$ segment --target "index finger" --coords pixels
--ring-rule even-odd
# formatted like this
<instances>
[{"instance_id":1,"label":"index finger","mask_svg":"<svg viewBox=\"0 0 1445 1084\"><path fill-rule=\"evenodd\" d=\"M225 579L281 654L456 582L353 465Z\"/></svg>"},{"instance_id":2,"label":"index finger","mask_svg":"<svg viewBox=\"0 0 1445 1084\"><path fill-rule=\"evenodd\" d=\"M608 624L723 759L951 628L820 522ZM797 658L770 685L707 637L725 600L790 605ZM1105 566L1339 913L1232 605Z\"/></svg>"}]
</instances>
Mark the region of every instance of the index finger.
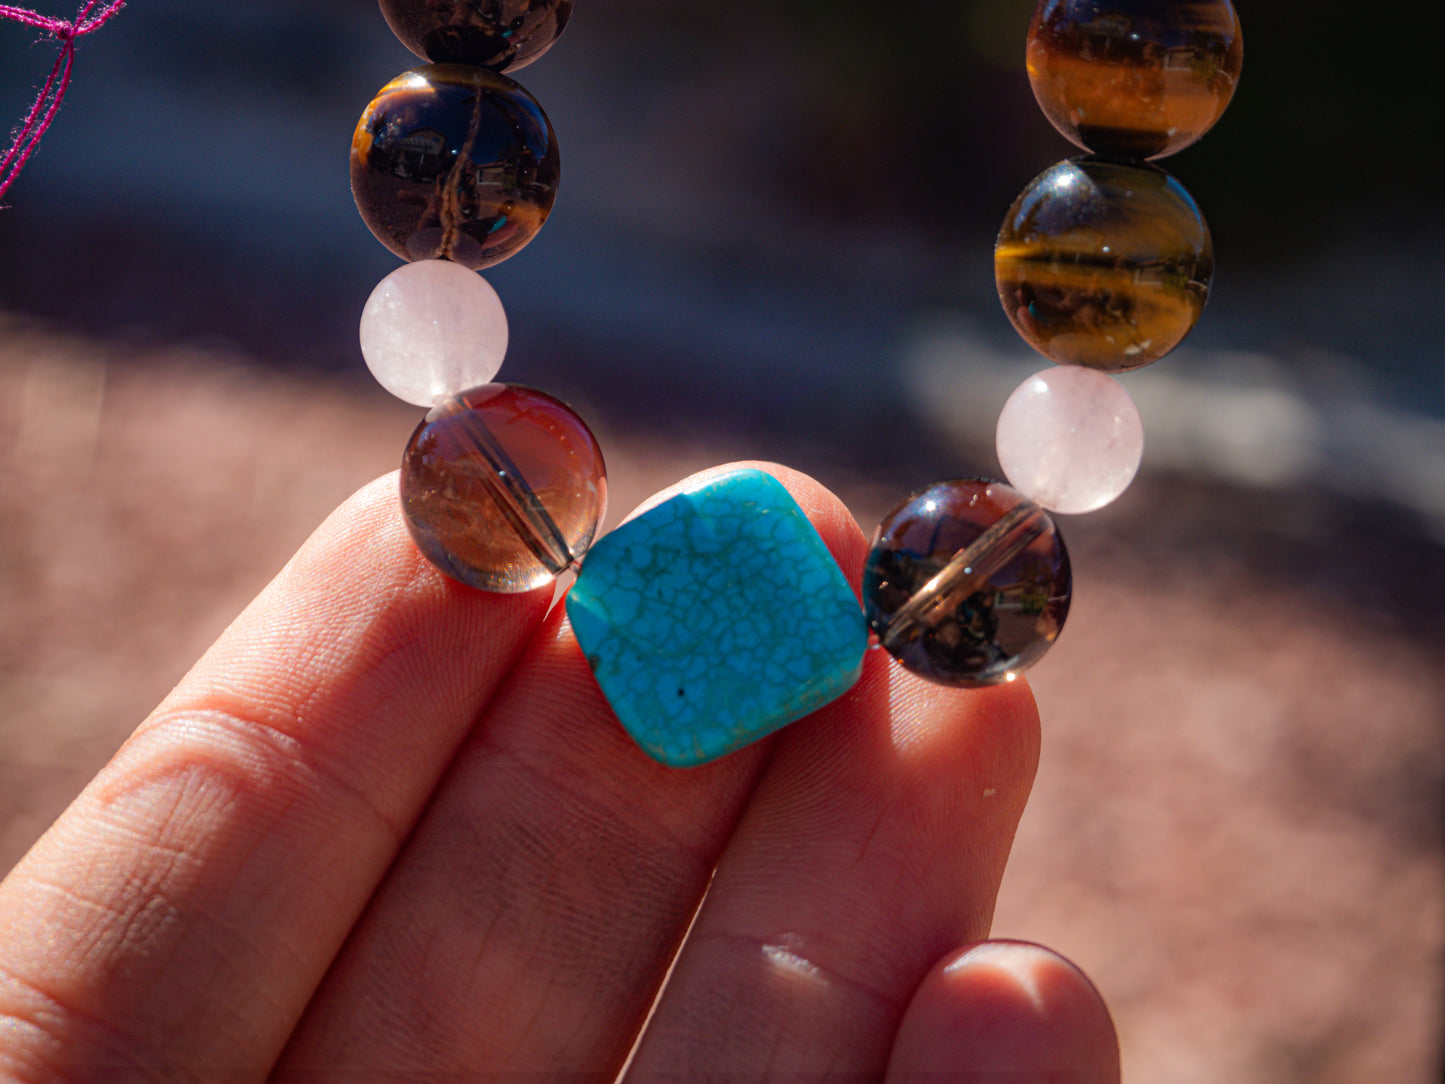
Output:
<instances>
[{"instance_id":1,"label":"index finger","mask_svg":"<svg viewBox=\"0 0 1445 1084\"><path fill-rule=\"evenodd\" d=\"M0 1069L24 1079L47 1079L68 1071L104 1069L109 1080L164 1065L178 1076L210 1081L263 1079L340 945L389 865L471 724L541 624L551 600L550 587L522 595L492 595L459 587L428 565L410 542L398 511L395 475L366 487L333 515L157 709L0 887Z\"/></svg>"}]
</instances>

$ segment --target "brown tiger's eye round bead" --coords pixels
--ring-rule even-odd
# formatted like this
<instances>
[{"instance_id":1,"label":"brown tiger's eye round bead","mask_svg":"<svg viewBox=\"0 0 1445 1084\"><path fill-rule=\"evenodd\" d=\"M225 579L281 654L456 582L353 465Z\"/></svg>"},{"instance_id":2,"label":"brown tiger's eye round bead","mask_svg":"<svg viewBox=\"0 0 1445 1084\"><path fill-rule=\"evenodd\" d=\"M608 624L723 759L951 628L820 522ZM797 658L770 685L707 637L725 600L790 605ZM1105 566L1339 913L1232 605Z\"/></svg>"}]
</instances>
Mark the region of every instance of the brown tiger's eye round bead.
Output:
<instances>
[{"instance_id":1,"label":"brown tiger's eye round bead","mask_svg":"<svg viewBox=\"0 0 1445 1084\"><path fill-rule=\"evenodd\" d=\"M562 33L574 6L573 0L380 0L381 12L398 39L417 55L433 62L471 64L499 71L517 70L544 54Z\"/></svg>"},{"instance_id":2,"label":"brown tiger's eye round bead","mask_svg":"<svg viewBox=\"0 0 1445 1084\"><path fill-rule=\"evenodd\" d=\"M1065 137L1090 152L1150 159L1174 153L1199 139L1221 116L1232 97L1242 69L1243 51L1241 25L1230 0L1041 0L1028 33L1027 66L1035 95L1043 111Z\"/></svg>"},{"instance_id":3,"label":"brown tiger's eye round bead","mask_svg":"<svg viewBox=\"0 0 1445 1084\"><path fill-rule=\"evenodd\" d=\"M445 258L477 270L498 263L524 246L541 228L553 205L560 173L559 154L551 126L539 104L516 82L484 68L451 64L427 65L402 74L385 86L363 112L353 137L350 159L352 190L361 215L378 239L403 259Z\"/></svg>"},{"instance_id":4,"label":"brown tiger's eye round bead","mask_svg":"<svg viewBox=\"0 0 1445 1084\"><path fill-rule=\"evenodd\" d=\"M1213 267L1213 248L1208 229L1193 199L1173 177L1155 166L1082 157L1058 163L1031 182L1010 208L998 237L995 253L996 284L1004 309L1023 338L1052 361L1119 373L1151 363L1173 349L1195 325L1206 304Z\"/></svg>"},{"instance_id":5,"label":"brown tiger's eye round bead","mask_svg":"<svg viewBox=\"0 0 1445 1084\"><path fill-rule=\"evenodd\" d=\"M498 593L519 593L538 588L575 563L590 546L607 503L605 469L600 448L587 426L566 405L541 392L515 385L490 384L447 398L430 411L411 438L403 459L400 488L404 516L417 546L439 569L467 585Z\"/></svg>"},{"instance_id":6,"label":"brown tiger's eye round bead","mask_svg":"<svg viewBox=\"0 0 1445 1084\"><path fill-rule=\"evenodd\" d=\"M981 479L939 482L906 498L883 520L874 535L864 569L862 591L866 619L884 647L908 669L936 683L954 686L983 686L1011 680L1045 654L1066 621L1071 595L1071 570L1066 548L1049 515L1009 486Z\"/></svg>"}]
</instances>

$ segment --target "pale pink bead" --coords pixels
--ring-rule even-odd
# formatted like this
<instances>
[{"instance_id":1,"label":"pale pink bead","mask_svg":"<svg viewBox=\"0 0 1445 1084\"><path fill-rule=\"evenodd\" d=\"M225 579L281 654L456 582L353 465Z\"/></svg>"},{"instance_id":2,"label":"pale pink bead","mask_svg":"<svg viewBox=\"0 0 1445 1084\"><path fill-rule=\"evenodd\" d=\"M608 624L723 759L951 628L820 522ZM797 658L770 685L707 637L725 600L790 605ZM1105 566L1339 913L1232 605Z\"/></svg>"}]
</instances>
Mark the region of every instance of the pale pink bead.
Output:
<instances>
[{"instance_id":1,"label":"pale pink bead","mask_svg":"<svg viewBox=\"0 0 1445 1084\"><path fill-rule=\"evenodd\" d=\"M1103 507L1120 495L1135 477L1142 458L1143 434L1139 412L1121 383L1106 374L1084 366L1060 365L1032 376L1013 392L1000 413L997 431L997 451L1003 472L1014 487L1047 509L1063 513L1084 513Z\"/></svg>"},{"instance_id":2,"label":"pale pink bead","mask_svg":"<svg viewBox=\"0 0 1445 1084\"><path fill-rule=\"evenodd\" d=\"M431 407L439 398L492 382L500 367L508 344L508 325L502 305L494 289L476 271L446 260L423 260L403 265L380 282L364 306L360 326L360 344L368 369L387 391L409 403Z\"/></svg>"}]
</instances>

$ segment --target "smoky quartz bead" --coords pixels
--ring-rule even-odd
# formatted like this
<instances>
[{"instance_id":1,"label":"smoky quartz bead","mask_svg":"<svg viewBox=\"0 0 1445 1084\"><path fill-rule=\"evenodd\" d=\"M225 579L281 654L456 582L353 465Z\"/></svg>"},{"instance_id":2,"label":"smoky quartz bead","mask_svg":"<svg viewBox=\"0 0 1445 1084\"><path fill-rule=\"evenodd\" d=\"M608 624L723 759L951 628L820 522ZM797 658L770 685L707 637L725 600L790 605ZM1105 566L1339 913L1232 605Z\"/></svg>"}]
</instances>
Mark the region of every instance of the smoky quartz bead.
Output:
<instances>
[{"instance_id":1,"label":"smoky quartz bead","mask_svg":"<svg viewBox=\"0 0 1445 1084\"><path fill-rule=\"evenodd\" d=\"M419 56L432 62L469 64L504 71L520 69L545 53L563 32L573 9L573 0L379 0L383 16L400 41Z\"/></svg>"},{"instance_id":2,"label":"smoky quartz bead","mask_svg":"<svg viewBox=\"0 0 1445 1084\"><path fill-rule=\"evenodd\" d=\"M865 618L885 649L910 670L935 683L953 686L984 686L1011 680L1046 653L1066 620L1071 596L1071 570L1063 541L1048 513L1006 485L982 480L943 481L911 495L891 511L875 532L865 565L862 588Z\"/></svg>"},{"instance_id":3,"label":"smoky quartz bead","mask_svg":"<svg viewBox=\"0 0 1445 1084\"><path fill-rule=\"evenodd\" d=\"M552 126L538 102L517 83L489 69L457 64L434 64L408 71L386 85L366 108L354 132L350 157L352 192L361 215L378 239L404 260L442 258L476 270L496 264L526 245L542 227L553 205L560 174L560 158Z\"/></svg>"},{"instance_id":4,"label":"smoky quartz bead","mask_svg":"<svg viewBox=\"0 0 1445 1084\"><path fill-rule=\"evenodd\" d=\"M589 429L567 406L547 394L517 385L490 384L449 397L431 410L415 431L404 453L400 486L404 516L416 544L432 562L453 578L481 590L518 594L542 586L576 563L590 546L606 506L606 476L601 450Z\"/></svg>"},{"instance_id":5,"label":"smoky quartz bead","mask_svg":"<svg viewBox=\"0 0 1445 1084\"><path fill-rule=\"evenodd\" d=\"M996 286L1005 311L1023 338L1052 361L1120 372L1147 365L1171 351L1195 325L1206 304L1213 271L1213 247L1208 228L1191 196L1171 175L1152 165L1086 156L1060 162L1033 180L1011 206L998 236L995 252Z\"/></svg>"},{"instance_id":6,"label":"smoky quartz bead","mask_svg":"<svg viewBox=\"0 0 1445 1084\"><path fill-rule=\"evenodd\" d=\"M1030 25L1026 58L1031 83L1042 110L1065 137L1088 151L1143 159L1171 155L1196 141L1214 125L1229 104L1242 71L1242 32L1231 0L1042 0Z\"/></svg>"}]
</instances>

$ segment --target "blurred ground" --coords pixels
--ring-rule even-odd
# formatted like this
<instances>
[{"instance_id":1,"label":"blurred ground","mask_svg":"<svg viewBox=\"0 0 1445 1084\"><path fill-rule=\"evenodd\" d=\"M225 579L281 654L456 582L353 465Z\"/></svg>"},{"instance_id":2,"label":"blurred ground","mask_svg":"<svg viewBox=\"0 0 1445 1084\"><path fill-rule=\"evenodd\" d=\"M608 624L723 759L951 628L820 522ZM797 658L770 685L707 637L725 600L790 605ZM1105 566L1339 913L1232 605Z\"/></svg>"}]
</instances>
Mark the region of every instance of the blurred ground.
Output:
<instances>
[{"instance_id":1,"label":"blurred ground","mask_svg":"<svg viewBox=\"0 0 1445 1084\"><path fill-rule=\"evenodd\" d=\"M1178 167L1214 225L1221 270L1205 321L1181 352L1129 380L1149 425L1146 475L1113 509L1066 523L1078 590L1067 632L1033 679L1046 721L1043 765L1003 891L995 932L1054 944L1096 977L1120 1020L1127 1078L1157 1084L1437 1084L1445 1001L1445 387L1440 360L1445 219L1433 199L1439 142L1407 135L1431 111L1405 43L1374 44L1348 5L1321 1L1306 25L1279 9L1241 12L1249 34L1244 90L1227 120ZM139 0L82 50L72 100L0 215L0 862L6 868L337 501L393 464L417 414L369 386L356 356L354 321L367 289L394 264L356 221L345 192L344 143L361 103L407 61L368 2ZM881 24L874 4L781 2L760 31L722 5L619 0L580 10L558 52L522 74L564 135L564 195L539 242L493 275L514 323L506 377L553 390L593 422L609 459L614 520L644 496L696 468L740 456L777 459L813 473L841 492L867 528L904 492L943 476L997 470L987 446L998 405L1037 364L997 312L986 265L991 229L1024 181L1065 152L1034 111L1013 50L1031 2L903 5ZM0 56L44 72L51 56L0 27ZM20 115L29 90L0 85L5 116Z\"/></svg>"}]
</instances>

